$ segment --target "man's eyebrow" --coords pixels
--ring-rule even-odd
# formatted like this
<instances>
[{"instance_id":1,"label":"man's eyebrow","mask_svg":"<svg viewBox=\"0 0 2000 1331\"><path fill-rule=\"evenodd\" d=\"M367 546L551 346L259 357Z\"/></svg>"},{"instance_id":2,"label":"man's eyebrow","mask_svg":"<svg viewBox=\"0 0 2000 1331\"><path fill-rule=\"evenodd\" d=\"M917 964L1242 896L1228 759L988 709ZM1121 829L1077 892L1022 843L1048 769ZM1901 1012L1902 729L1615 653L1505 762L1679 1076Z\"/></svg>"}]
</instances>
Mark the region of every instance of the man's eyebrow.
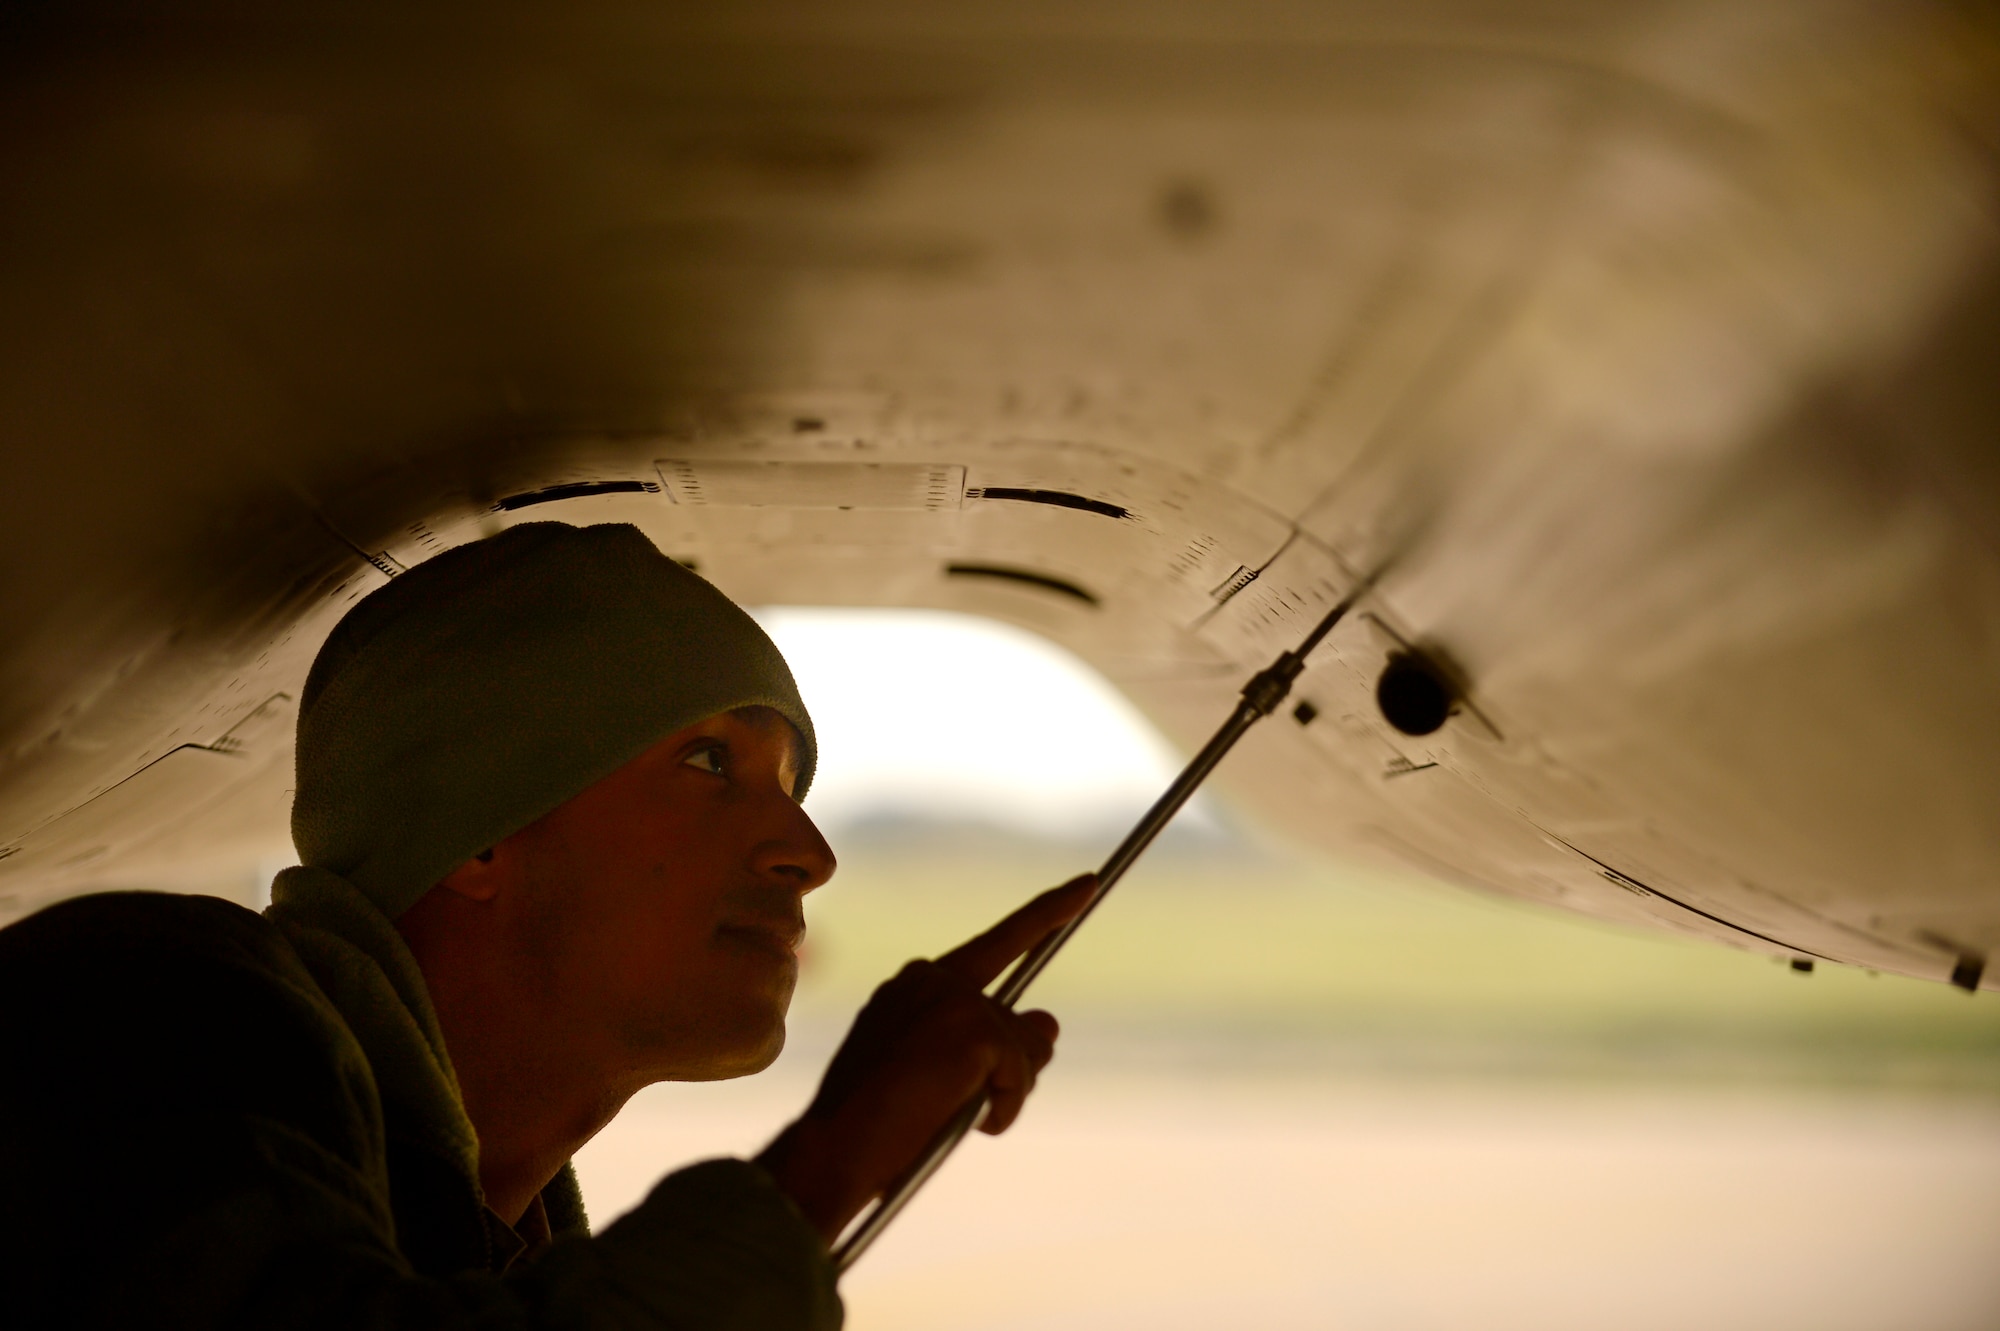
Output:
<instances>
[{"instance_id":1,"label":"man's eyebrow","mask_svg":"<svg viewBox=\"0 0 2000 1331\"><path fill-rule=\"evenodd\" d=\"M805 740L799 729L791 720L775 709L760 703L731 709L728 714L761 733L780 732L784 742L784 756L780 765L795 778L801 768L805 750Z\"/></svg>"}]
</instances>

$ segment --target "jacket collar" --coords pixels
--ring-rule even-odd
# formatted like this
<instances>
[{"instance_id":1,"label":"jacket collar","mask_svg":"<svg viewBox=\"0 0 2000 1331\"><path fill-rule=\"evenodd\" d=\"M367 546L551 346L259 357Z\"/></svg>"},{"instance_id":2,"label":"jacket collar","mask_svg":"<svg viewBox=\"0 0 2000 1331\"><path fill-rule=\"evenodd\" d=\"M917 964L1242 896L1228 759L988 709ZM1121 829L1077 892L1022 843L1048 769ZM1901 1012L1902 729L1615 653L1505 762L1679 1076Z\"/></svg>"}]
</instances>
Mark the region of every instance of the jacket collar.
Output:
<instances>
[{"instance_id":1,"label":"jacket collar","mask_svg":"<svg viewBox=\"0 0 2000 1331\"><path fill-rule=\"evenodd\" d=\"M371 1064L386 1114L396 1121L401 1134L448 1160L471 1180L478 1178L478 1144L420 968L393 922L353 885L328 870L296 866L280 873L273 885L269 917L285 933L356 1036Z\"/></svg>"},{"instance_id":2,"label":"jacket collar","mask_svg":"<svg viewBox=\"0 0 2000 1331\"><path fill-rule=\"evenodd\" d=\"M372 1068L385 1114L394 1134L451 1164L484 1204L478 1181L479 1147L421 969L397 928L372 900L341 876L321 868L293 867L277 875L267 916L282 930L355 1035ZM548 1228L555 1236L588 1229L581 1196L572 1169L566 1165L540 1194ZM509 1230L496 1216L487 1224Z\"/></svg>"}]
</instances>

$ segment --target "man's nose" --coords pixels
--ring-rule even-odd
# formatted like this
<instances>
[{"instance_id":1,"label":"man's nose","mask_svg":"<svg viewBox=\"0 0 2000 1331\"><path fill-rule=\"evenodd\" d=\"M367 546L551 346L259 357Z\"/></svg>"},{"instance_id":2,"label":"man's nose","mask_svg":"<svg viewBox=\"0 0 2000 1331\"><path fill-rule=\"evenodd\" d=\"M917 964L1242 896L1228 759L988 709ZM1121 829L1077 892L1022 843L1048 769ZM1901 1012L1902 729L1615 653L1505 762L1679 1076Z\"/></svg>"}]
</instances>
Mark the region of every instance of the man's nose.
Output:
<instances>
[{"instance_id":1,"label":"man's nose","mask_svg":"<svg viewBox=\"0 0 2000 1331\"><path fill-rule=\"evenodd\" d=\"M758 872L782 878L803 895L830 880L837 866L837 860L830 846L803 808L786 797L780 816L782 823L780 834L763 841L757 849L754 866Z\"/></svg>"}]
</instances>

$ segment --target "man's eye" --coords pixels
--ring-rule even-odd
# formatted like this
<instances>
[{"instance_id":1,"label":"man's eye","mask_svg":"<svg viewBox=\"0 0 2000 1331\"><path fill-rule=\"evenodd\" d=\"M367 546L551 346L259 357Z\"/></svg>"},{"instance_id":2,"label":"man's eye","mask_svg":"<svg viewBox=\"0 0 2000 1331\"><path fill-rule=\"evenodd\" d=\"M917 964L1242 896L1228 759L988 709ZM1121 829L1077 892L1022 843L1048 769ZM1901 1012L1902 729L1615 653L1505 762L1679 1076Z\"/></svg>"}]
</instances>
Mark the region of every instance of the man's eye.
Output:
<instances>
[{"instance_id":1,"label":"man's eye","mask_svg":"<svg viewBox=\"0 0 2000 1331\"><path fill-rule=\"evenodd\" d=\"M700 749L683 760L688 764L719 775L725 773L725 763L724 752L720 746L713 746Z\"/></svg>"}]
</instances>

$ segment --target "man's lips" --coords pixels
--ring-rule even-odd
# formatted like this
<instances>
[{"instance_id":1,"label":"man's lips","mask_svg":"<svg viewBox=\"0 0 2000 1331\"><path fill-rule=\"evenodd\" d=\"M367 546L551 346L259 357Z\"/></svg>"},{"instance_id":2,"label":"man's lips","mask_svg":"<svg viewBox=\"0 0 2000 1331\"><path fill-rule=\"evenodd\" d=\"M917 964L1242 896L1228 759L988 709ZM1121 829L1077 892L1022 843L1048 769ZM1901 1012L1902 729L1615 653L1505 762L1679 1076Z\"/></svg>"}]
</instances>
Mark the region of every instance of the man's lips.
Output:
<instances>
[{"instance_id":1,"label":"man's lips","mask_svg":"<svg viewBox=\"0 0 2000 1331\"><path fill-rule=\"evenodd\" d=\"M739 920L727 922L719 927L718 933L724 936L750 942L764 949L780 953L788 959L795 959L798 948L804 942L805 930L804 922L793 919L771 919L767 920Z\"/></svg>"}]
</instances>

